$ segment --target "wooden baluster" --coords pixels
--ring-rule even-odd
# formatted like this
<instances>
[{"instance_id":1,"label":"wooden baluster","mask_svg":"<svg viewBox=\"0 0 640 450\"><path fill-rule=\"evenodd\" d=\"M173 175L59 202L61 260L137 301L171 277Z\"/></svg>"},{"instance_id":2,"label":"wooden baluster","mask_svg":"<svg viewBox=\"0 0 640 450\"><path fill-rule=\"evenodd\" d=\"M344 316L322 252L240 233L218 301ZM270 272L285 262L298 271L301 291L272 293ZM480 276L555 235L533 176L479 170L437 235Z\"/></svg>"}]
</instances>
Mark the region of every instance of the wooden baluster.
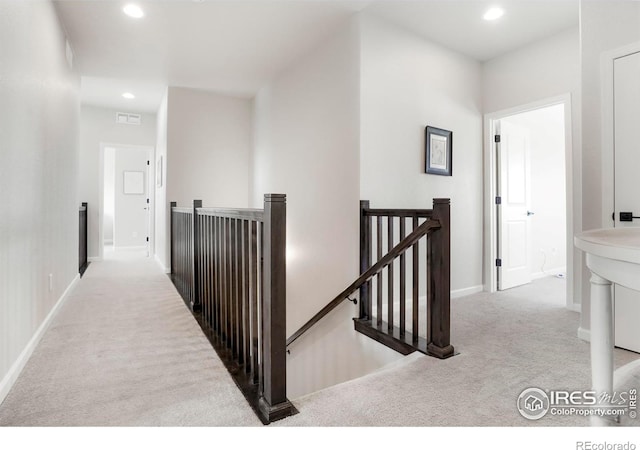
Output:
<instances>
[{"instance_id":1,"label":"wooden baluster","mask_svg":"<svg viewBox=\"0 0 640 450\"><path fill-rule=\"evenodd\" d=\"M258 383L259 370L258 367L258 329L259 325L258 318L258 271L259 267L258 254L258 244L257 231L258 223L251 220L250 250L250 277L251 281L250 286L251 331L251 368L250 368L253 384Z\"/></svg>"},{"instance_id":2,"label":"wooden baluster","mask_svg":"<svg viewBox=\"0 0 640 450\"><path fill-rule=\"evenodd\" d=\"M174 253L175 251L176 233L175 214L173 208L177 206L177 202L170 202L170 246L169 250L170 254L170 269L175 285L175 257Z\"/></svg>"},{"instance_id":3,"label":"wooden baluster","mask_svg":"<svg viewBox=\"0 0 640 450\"><path fill-rule=\"evenodd\" d=\"M220 244L221 234L220 217L215 216L214 219L214 253L215 275L215 281L216 285L214 293L214 319L215 329L217 334L220 338L222 332L221 325L221 299L222 295L221 284L221 268L220 257L221 251Z\"/></svg>"},{"instance_id":4,"label":"wooden baluster","mask_svg":"<svg viewBox=\"0 0 640 450\"><path fill-rule=\"evenodd\" d=\"M441 358L447 358L453 355L454 349L450 342L450 199L433 199L433 214L432 219L439 221L441 226L432 233L429 240L430 268L429 284L427 288L427 350L429 354Z\"/></svg>"},{"instance_id":5,"label":"wooden baluster","mask_svg":"<svg viewBox=\"0 0 640 450\"><path fill-rule=\"evenodd\" d=\"M242 225L242 230L243 270L243 287L242 291L243 309L243 340L244 344L242 361L246 370L249 366L250 344L250 317L249 294L249 220L243 220Z\"/></svg>"},{"instance_id":6,"label":"wooden baluster","mask_svg":"<svg viewBox=\"0 0 640 450\"><path fill-rule=\"evenodd\" d=\"M382 304L383 288L383 283L382 274L381 272L376 275L377 287L376 319L377 326L381 328L382 322L382 312L383 308ZM376 253L377 260L380 260L382 256L382 234L383 236L382 227L382 216L377 216L377 255Z\"/></svg>"},{"instance_id":7,"label":"wooden baluster","mask_svg":"<svg viewBox=\"0 0 640 450\"><path fill-rule=\"evenodd\" d=\"M387 278L388 282L387 291L387 315L388 331L392 332L394 324L394 304L393 306L394 298L394 264L392 261L387 268ZM389 253L393 248L393 235L394 233L393 216L388 216L387 219L387 250Z\"/></svg>"},{"instance_id":8,"label":"wooden baluster","mask_svg":"<svg viewBox=\"0 0 640 450\"><path fill-rule=\"evenodd\" d=\"M258 312L259 334L259 352L258 356L259 364L258 377L259 391L262 395L264 388L264 366L263 362L264 352L264 340L262 339L264 331L263 307L264 303L264 253L264 222L259 223L259 276Z\"/></svg>"},{"instance_id":9,"label":"wooden baluster","mask_svg":"<svg viewBox=\"0 0 640 450\"><path fill-rule=\"evenodd\" d=\"M220 221L220 253L219 258L221 275L220 276L221 289L220 302L220 310L221 312L220 319L221 338L225 343L227 338L226 331L226 290L227 286L226 281L226 227L226 223L227 219L221 216Z\"/></svg>"},{"instance_id":10,"label":"wooden baluster","mask_svg":"<svg viewBox=\"0 0 640 450\"><path fill-rule=\"evenodd\" d=\"M371 240L372 240L371 231L371 218L365 214L370 206L370 201L360 201L360 265L359 269L361 274L371 267L372 261L372 257L371 253L372 249ZM360 319L367 320L371 320L372 316L372 284L370 280L360 288Z\"/></svg>"},{"instance_id":11,"label":"wooden baluster","mask_svg":"<svg viewBox=\"0 0 640 450\"><path fill-rule=\"evenodd\" d=\"M237 291L236 276L237 275L236 268L236 219L230 219L230 243L229 247L230 251L230 257L229 261L230 267L230 326L231 330L230 333L231 341L230 340L232 357L235 357L237 353L237 339L236 326L237 308L236 295Z\"/></svg>"},{"instance_id":12,"label":"wooden baluster","mask_svg":"<svg viewBox=\"0 0 640 450\"><path fill-rule=\"evenodd\" d=\"M241 322L240 295L241 278L240 263L240 252L239 245L241 241L240 230L240 220L236 219L234 222L235 231L234 248L234 267L235 285L234 308L234 323L236 355L239 361L240 354L241 342L240 326Z\"/></svg>"},{"instance_id":13,"label":"wooden baluster","mask_svg":"<svg viewBox=\"0 0 640 450\"><path fill-rule=\"evenodd\" d=\"M236 219L236 242L235 247L236 261L236 265L235 269L236 273L236 313L237 351L237 355L238 361L241 361L241 356L243 347L242 332L242 327L243 321L242 316L243 312L242 303L242 223L241 219Z\"/></svg>"},{"instance_id":14,"label":"wooden baluster","mask_svg":"<svg viewBox=\"0 0 640 450\"><path fill-rule=\"evenodd\" d=\"M413 246L412 257L413 255L413 262L412 266L413 276L412 283L413 281L412 301L412 332L414 345L418 340L419 329L418 331L419 321L418 322L419 314L419 249L418 251L419 244L417 241ZM418 218L413 216L413 231L418 227Z\"/></svg>"},{"instance_id":15,"label":"wooden baluster","mask_svg":"<svg viewBox=\"0 0 640 450\"><path fill-rule=\"evenodd\" d=\"M286 219L286 197L281 194L266 194L264 204L264 224L265 228L264 253L264 281L262 311L263 369L263 384L262 395L259 401L259 409L265 419L271 421L290 415L293 411L293 407L286 397Z\"/></svg>"},{"instance_id":16,"label":"wooden baluster","mask_svg":"<svg viewBox=\"0 0 640 450\"><path fill-rule=\"evenodd\" d=\"M206 236L207 241L206 254L206 269L207 281L206 285L207 289L207 306L208 304L207 322L212 329L212 298L213 276L213 267L211 258L212 256L212 216L205 216L205 222L207 231Z\"/></svg>"},{"instance_id":17,"label":"wooden baluster","mask_svg":"<svg viewBox=\"0 0 640 450\"><path fill-rule=\"evenodd\" d=\"M206 284L206 269L205 265L206 257L206 247L207 235L205 227L205 216L201 215L198 215L199 223L199 277L200 285L199 289L202 306L202 316L205 320L206 324L206 297L207 293Z\"/></svg>"},{"instance_id":18,"label":"wooden baluster","mask_svg":"<svg viewBox=\"0 0 640 450\"><path fill-rule=\"evenodd\" d=\"M227 218L225 220L225 297L225 333L227 341L227 348L231 349L232 343L231 319L232 315L231 306L232 286L231 281L231 219Z\"/></svg>"},{"instance_id":19,"label":"wooden baluster","mask_svg":"<svg viewBox=\"0 0 640 450\"><path fill-rule=\"evenodd\" d=\"M403 252L400 256L400 273L399 277L400 287L400 303L399 320L400 336L404 338L406 330L406 280L406 252ZM406 237L406 218L401 216L400 219L399 238L401 242Z\"/></svg>"},{"instance_id":20,"label":"wooden baluster","mask_svg":"<svg viewBox=\"0 0 640 450\"><path fill-rule=\"evenodd\" d=\"M192 259L193 263L192 274L193 278L192 287L192 301L191 305L193 311L199 311L201 308L201 298L199 288L200 281L199 264L200 255L199 232L199 223L197 209L202 207L202 200L194 200L193 203L192 221L193 225L192 236Z\"/></svg>"}]
</instances>

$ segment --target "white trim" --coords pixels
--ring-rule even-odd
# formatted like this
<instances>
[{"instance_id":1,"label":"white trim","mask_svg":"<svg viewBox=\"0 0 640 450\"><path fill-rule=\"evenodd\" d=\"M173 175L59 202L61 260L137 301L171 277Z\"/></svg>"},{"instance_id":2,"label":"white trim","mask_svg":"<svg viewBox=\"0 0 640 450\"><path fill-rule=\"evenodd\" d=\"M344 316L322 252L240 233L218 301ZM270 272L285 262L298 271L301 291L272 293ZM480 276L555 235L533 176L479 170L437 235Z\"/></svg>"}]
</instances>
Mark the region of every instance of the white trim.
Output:
<instances>
[{"instance_id":1,"label":"white trim","mask_svg":"<svg viewBox=\"0 0 640 450\"><path fill-rule=\"evenodd\" d=\"M91 262L98 262L103 260L104 259L100 256L95 256L91 257L88 257L88 261Z\"/></svg>"},{"instance_id":2,"label":"white trim","mask_svg":"<svg viewBox=\"0 0 640 450\"><path fill-rule=\"evenodd\" d=\"M69 295L80 279L80 275L78 273L71 282L47 316L38 328L26 346L0 383L0 404L4 401L32 354L38 344L48 328L52 320L65 301L67 300Z\"/></svg>"},{"instance_id":3,"label":"white trim","mask_svg":"<svg viewBox=\"0 0 640 450\"><path fill-rule=\"evenodd\" d=\"M483 285L477 285L471 287L454 290L453 289L450 293L450 298L458 298L475 294L483 291Z\"/></svg>"},{"instance_id":4,"label":"white trim","mask_svg":"<svg viewBox=\"0 0 640 450\"><path fill-rule=\"evenodd\" d=\"M170 274L171 272L170 268L166 268L162 262L161 261L157 254L155 256L154 254L154 259L159 266L163 271L166 274Z\"/></svg>"},{"instance_id":5,"label":"white trim","mask_svg":"<svg viewBox=\"0 0 640 450\"><path fill-rule=\"evenodd\" d=\"M590 330L586 329L582 328L584 327L579 327L577 333L578 338L584 341L589 342L590 342Z\"/></svg>"},{"instance_id":6,"label":"white trim","mask_svg":"<svg viewBox=\"0 0 640 450\"><path fill-rule=\"evenodd\" d=\"M564 274L564 278L566 279L566 267L557 267L559 268L554 268L545 270L544 272L540 271L541 272L532 273L532 280L541 279L541 278L550 277L557 277L557 275L561 273Z\"/></svg>"},{"instance_id":7,"label":"white trim","mask_svg":"<svg viewBox=\"0 0 640 450\"><path fill-rule=\"evenodd\" d=\"M113 251L126 250L126 251L139 250L143 250L147 249L147 246L113 246Z\"/></svg>"},{"instance_id":8,"label":"white trim","mask_svg":"<svg viewBox=\"0 0 640 450\"><path fill-rule=\"evenodd\" d=\"M491 293L497 291L496 248L495 244L497 225L494 210L496 193L495 186L496 175L495 170L495 157L493 137L495 133L496 123L502 118L560 104L564 104L565 114L565 162L566 202L566 256L567 268L566 307L572 310L574 293L573 284L574 254L575 250L573 244L574 229L582 230L581 174L576 167L577 177L574 177L574 167L581 163L580 155L574 154L572 133L573 121L571 106L571 93L562 95L491 113L484 115L484 177L485 183L484 190L485 194L484 203L484 290ZM575 182L581 183L574 187Z\"/></svg>"}]
</instances>

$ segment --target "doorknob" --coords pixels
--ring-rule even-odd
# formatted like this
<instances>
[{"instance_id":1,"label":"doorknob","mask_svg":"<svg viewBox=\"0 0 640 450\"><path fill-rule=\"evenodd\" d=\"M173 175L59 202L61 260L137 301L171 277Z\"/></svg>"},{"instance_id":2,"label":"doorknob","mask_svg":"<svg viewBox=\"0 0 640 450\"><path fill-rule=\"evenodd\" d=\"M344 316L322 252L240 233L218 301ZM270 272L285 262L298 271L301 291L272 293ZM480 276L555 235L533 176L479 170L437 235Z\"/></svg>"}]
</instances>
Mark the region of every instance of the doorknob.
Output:
<instances>
[{"instance_id":1,"label":"doorknob","mask_svg":"<svg viewBox=\"0 0 640 450\"><path fill-rule=\"evenodd\" d=\"M534 212L528 211L527 212L527 216L531 216L535 214Z\"/></svg>"}]
</instances>

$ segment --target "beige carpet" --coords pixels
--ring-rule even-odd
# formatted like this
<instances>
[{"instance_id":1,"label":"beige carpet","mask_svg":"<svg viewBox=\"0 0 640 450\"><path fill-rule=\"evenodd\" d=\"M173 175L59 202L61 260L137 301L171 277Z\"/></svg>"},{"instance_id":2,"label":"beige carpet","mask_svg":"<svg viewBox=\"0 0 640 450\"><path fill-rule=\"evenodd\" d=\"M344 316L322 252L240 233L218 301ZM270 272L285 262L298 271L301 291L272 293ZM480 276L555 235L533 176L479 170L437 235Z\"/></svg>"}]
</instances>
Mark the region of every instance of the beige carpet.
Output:
<instances>
[{"instance_id":1,"label":"beige carpet","mask_svg":"<svg viewBox=\"0 0 640 450\"><path fill-rule=\"evenodd\" d=\"M112 254L109 260L92 264L42 340L5 402L0 407L0 425L19 426L193 426L261 426L166 276L150 260ZM452 341L461 354L444 361L416 354L376 373L292 401L301 413L273 424L277 426L587 426L587 420L580 417L550 417L534 422L522 418L516 410L516 400L522 389L533 386L545 389L587 389L590 383L589 345L576 338L579 315L564 308L564 279L545 278L526 286L492 295L482 293L452 301ZM616 349L616 366L635 359L639 355Z\"/></svg>"},{"instance_id":2,"label":"beige carpet","mask_svg":"<svg viewBox=\"0 0 640 450\"><path fill-rule=\"evenodd\" d=\"M53 322L8 396L0 407L0 425L19 426L210 426L261 425L167 277L154 262L146 258L131 258L125 255L112 254L109 260L92 263L82 279Z\"/></svg>"},{"instance_id":3,"label":"beige carpet","mask_svg":"<svg viewBox=\"0 0 640 450\"><path fill-rule=\"evenodd\" d=\"M297 399L296 404L301 413L277 423L278 426L568 426L588 426L588 419L576 416L547 416L537 422L522 418L516 408L517 397L525 388L534 387L545 389L588 389L590 384L589 345L576 337L580 314L564 309L565 279L547 277L525 286L491 295L483 293L452 300L452 341L460 355L443 361L415 353L391 368ZM620 366L639 357L636 353L615 349L616 366Z\"/></svg>"}]
</instances>

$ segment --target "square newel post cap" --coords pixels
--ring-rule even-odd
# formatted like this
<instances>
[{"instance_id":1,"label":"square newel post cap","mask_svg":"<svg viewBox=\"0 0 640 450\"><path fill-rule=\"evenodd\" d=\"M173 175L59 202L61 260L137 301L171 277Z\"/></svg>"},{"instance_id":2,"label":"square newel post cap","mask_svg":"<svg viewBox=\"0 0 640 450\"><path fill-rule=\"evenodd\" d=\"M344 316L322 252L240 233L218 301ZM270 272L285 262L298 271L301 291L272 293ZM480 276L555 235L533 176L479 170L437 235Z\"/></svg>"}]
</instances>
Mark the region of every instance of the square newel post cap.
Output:
<instances>
[{"instance_id":1,"label":"square newel post cap","mask_svg":"<svg viewBox=\"0 0 640 450\"><path fill-rule=\"evenodd\" d=\"M433 200L433 204L450 204L450 199L448 198L434 198Z\"/></svg>"},{"instance_id":2,"label":"square newel post cap","mask_svg":"<svg viewBox=\"0 0 640 450\"><path fill-rule=\"evenodd\" d=\"M264 201L267 202L285 202L286 200L286 194L278 194L271 193L267 194L264 194Z\"/></svg>"}]
</instances>

